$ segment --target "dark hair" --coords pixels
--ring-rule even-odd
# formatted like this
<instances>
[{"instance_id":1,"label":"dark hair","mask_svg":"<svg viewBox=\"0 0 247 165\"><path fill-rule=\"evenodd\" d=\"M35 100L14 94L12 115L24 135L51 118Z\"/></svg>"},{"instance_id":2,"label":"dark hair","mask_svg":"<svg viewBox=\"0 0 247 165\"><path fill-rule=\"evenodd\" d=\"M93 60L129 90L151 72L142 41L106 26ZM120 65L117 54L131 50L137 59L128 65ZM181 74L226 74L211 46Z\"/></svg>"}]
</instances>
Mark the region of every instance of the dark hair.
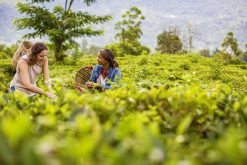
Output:
<instances>
[{"instance_id":1,"label":"dark hair","mask_svg":"<svg viewBox=\"0 0 247 165\"><path fill-rule=\"evenodd\" d=\"M99 51L99 53L107 62L108 60L109 65L112 67L118 68L119 66L118 62L115 60L115 57L112 51L108 49L103 49Z\"/></svg>"},{"instance_id":2,"label":"dark hair","mask_svg":"<svg viewBox=\"0 0 247 165\"><path fill-rule=\"evenodd\" d=\"M37 55L43 51L46 50L48 50L47 46L42 42L37 42L31 47L31 51L29 56L28 63L29 65L33 65L36 64L37 60Z\"/></svg>"}]
</instances>

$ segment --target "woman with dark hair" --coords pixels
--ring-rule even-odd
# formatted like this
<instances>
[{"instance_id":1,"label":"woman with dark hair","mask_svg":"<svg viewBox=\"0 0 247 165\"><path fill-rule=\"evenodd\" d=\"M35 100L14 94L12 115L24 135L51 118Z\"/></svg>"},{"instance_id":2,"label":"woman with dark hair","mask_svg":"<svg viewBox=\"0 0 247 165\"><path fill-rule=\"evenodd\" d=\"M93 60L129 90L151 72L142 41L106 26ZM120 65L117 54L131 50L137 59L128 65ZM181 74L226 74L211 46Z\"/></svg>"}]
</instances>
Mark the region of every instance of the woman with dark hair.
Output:
<instances>
[{"instance_id":1,"label":"woman with dark hair","mask_svg":"<svg viewBox=\"0 0 247 165\"><path fill-rule=\"evenodd\" d=\"M57 97L56 95L52 94L51 90L51 84L49 76L48 61L47 55L48 51L47 47L44 43L40 42L38 42L32 45L30 53L22 56L21 57L18 62L16 66L16 73L13 79L10 84L10 91L13 92L16 90L20 91L27 94L29 96L34 96L38 94L44 95L52 99L56 99ZM49 91L45 91L37 86L36 83L37 76L40 74L43 74L44 83L47 87Z\"/></svg>"},{"instance_id":2,"label":"woman with dark hair","mask_svg":"<svg viewBox=\"0 0 247 165\"><path fill-rule=\"evenodd\" d=\"M121 79L121 74L119 69L119 65L118 63L115 59L115 57L111 50L107 49L103 49L99 51L97 59L98 65L95 65L92 72L90 79L90 82L87 82L86 85L87 88L99 88L104 90L105 89L109 89L111 88L111 84L112 82L116 82Z\"/></svg>"}]
</instances>

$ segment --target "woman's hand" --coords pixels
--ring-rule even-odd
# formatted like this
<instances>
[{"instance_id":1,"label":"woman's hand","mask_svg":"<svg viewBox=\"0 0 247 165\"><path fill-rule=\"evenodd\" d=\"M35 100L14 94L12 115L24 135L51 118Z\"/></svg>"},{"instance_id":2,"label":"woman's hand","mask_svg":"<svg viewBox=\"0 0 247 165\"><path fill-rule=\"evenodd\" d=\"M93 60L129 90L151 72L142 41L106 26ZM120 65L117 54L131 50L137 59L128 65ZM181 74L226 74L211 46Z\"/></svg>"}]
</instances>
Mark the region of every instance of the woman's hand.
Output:
<instances>
[{"instance_id":1,"label":"woman's hand","mask_svg":"<svg viewBox=\"0 0 247 165\"><path fill-rule=\"evenodd\" d=\"M101 86L99 85L101 84L92 82L88 82L85 84L87 88L96 88Z\"/></svg>"},{"instance_id":2,"label":"woman's hand","mask_svg":"<svg viewBox=\"0 0 247 165\"><path fill-rule=\"evenodd\" d=\"M93 88L94 87L94 83L89 81L90 82L86 82L86 84L85 84L87 88Z\"/></svg>"},{"instance_id":3,"label":"woman's hand","mask_svg":"<svg viewBox=\"0 0 247 165\"><path fill-rule=\"evenodd\" d=\"M101 86L99 83L94 83L93 86L95 88L97 88Z\"/></svg>"},{"instance_id":4,"label":"woman's hand","mask_svg":"<svg viewBox=\"0 0 247 165\"><path fill-rule=\"evenodd\" d=\"M82 94L85 90L85 89L79 86L75 86L77 90L78 89Z\"/></svg>"},{"instance_id":5,"label":"woman's hand","mask_svg":"<svg viewBox=\"0 0 247 165\"><path fill-rule=\"evenodd\" d=\"M45 95L49 98L53 99L57 99L58 97L54 94L50 92L46 92Z\"/></svg>"}]
</instances>

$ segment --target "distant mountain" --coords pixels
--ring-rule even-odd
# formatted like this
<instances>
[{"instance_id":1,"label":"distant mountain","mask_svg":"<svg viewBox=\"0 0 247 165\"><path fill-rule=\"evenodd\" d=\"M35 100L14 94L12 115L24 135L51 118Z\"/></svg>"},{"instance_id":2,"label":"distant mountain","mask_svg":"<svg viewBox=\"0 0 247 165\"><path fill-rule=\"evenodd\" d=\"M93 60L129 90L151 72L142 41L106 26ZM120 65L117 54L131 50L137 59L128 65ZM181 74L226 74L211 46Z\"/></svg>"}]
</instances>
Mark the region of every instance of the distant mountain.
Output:
<instances>
[{"instance_id":1,"label":"distant mountain","mask_svg":"<svg viewBox=\"0 0 247 165\"><path fill-rule=\"evenodd\" d=\"M217 46L219 48L228 31L232 31L239 42L239 46L243 48L245 43L247 43L247 0L202 0L154 0L99 0L88 8L80 2L76 1L76 6L75 10L86 10L91 13L99 15L104 15L109 14L114 17L112 21L99 26L95 28L103 28L105 32L104 36L88 38L86 37L90 45L91 44L102 46L111 42L114 41L114 36L116 32L114 28L115 23L120 19L122 14L132 6L136 6L142 10L143 14L146 18L143 22L142 27L143 33L144 33L141 40L143 44L147 45L153 48L156 46L156 36L168 27L175 26L180 28L180 36L184 41L186 37L186 25L190 23L194 31L194 39L193 41L195 50L197 49L208 48L213 49ZM8 43L15 42L16 40L21 38L22 35L28 31L17 32L12 24L12 20L19 15L13 6L6 4L0 4L0 42ZM55 3L49 4L51 7ZM81 38L77 41L80 42Z\"/></svg>"}]
</instances>

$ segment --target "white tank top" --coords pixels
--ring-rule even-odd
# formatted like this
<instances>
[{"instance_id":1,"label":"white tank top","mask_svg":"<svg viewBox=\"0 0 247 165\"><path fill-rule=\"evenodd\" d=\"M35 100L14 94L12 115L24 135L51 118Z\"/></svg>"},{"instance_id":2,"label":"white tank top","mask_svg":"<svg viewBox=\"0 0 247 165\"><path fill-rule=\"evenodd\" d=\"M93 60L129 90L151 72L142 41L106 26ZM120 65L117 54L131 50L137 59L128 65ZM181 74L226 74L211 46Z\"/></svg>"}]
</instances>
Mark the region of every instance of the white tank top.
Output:
<instances>
[{"instance_id":1,"label":"white tank top","mask_svg":"<svg viewBox=\"0 0 247 165\"><path fill-rule=\"evenodd\" d=\"M102 74L100 74L96 81L98 83L102 85L105 85L106 81L106 78L103 78Z\"/></svg>"},{"instance_id":2,"label":"white tank top","mask_svg":"<svg viewBox=\"0 0 247 165\"><path fill-rule=\"evenodd\" d=\"M17 64L16 71L16 72L13 79L10 84L10 86L14 86L15 88L16 89L27 94L27 95L32 96L36 94L37 93L35 93L31 91L27 91L29 90L25 89L22 83L21 78L19 66L19 61L22 60L26 60L27 62L28 58L28 55L25 55L21 57ZM38 75L42 73L42 66L38 65L39 64L35 64L33 65L28 65L28 72L30 80L30 83L34 85L36 85L36 80Z\"/></svg>"}]
</instances>

